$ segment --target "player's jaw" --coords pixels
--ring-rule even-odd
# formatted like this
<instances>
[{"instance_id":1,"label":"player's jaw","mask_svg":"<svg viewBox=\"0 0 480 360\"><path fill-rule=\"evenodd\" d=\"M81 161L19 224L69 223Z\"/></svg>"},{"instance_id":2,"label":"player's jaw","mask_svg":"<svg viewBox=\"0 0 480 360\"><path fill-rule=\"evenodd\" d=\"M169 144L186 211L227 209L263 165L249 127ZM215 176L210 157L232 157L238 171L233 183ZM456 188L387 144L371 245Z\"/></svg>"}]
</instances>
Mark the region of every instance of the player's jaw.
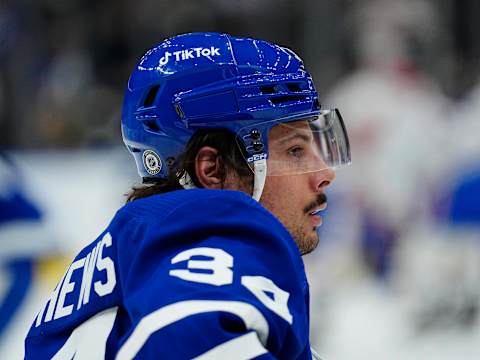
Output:
<instances>
[{"instance_id":1,"label":"player's jaw","mask_svg":"<svg viewBox=\"0 0 480 360\"><path fill-rule=\"evenodd\" d=\"M299 200L299 193L294 196L282 196L281 201L277 193L273 197L270 191L272 187L267 187L267 191L262 200L263 205L273 213L285 226L295 241L302 255L309 253L317 247L319 240L317 229L322 224L322 219L319 214L322 210L326 209L327 201L327 197L322 193L317 194L309 197L309 200Z\"/></svg>"},{"instance_id":2,"label":"player's jaw","mask_svg":"<svg viewBox=\"0 0 480 360\"><path fill-rule=\"evenodd\" d=\"M316 199L306 205L303 210L303 216L306 220L301 228L298 228L295 234L293 234L294 238L298 245L301 253L303 255L310 253L317 247L319 240L317 229L322 223L322 218L319 213L327 208L327 196L323 193L319 193L316 198Z\"/></svg>"}]
</instances>

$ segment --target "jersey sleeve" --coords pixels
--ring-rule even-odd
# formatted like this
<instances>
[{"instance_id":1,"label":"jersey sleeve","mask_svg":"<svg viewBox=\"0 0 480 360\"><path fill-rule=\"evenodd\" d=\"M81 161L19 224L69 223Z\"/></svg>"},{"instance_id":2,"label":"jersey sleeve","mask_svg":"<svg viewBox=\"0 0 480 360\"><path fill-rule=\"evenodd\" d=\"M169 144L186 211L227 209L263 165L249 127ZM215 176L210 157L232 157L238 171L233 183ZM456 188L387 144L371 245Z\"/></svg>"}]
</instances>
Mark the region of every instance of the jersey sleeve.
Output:
<instances>
[{"instance_id":1,"label":"jersey sleeve","mask_svg":"<svg viewBox=\"0 0 480 360\"><path fill-rule=\"evenodd\" d=\"M260 206L236 197L227 198L223 195L210 197L207 202L192 201L184 203L157 222L151 217L138 239L124 239L118 242L130 245L119 256L121 282L124 293L124 306L129 323L123 325L130 329L122 339L117 350L117 359L143 358L184 359L244 359L301 358L309 354L308 331L308 287L299 253L289 234L274 217ZM133 258L127 249L136 245Z\"/></svg>"}]
</instances>

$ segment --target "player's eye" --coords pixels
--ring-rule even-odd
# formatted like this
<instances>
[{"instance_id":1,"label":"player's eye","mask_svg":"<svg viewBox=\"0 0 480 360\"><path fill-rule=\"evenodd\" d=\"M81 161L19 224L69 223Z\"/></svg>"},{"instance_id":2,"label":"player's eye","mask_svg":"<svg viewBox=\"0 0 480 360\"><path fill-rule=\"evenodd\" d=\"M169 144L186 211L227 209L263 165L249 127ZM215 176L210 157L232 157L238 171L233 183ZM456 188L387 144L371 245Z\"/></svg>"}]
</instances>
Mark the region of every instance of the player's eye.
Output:
<instances>
[{"instance_id":1,"label":"player's eye","mask_svg":"<svg viewBox=\"0 0 480 360\"><path fill-rule=\"evenodd\" d=\"M296 158L300 158L303 157L305 152L303 147L297 145L288 149L288 153L291 157L292 156Z\"/></svg>"}]
</instances>

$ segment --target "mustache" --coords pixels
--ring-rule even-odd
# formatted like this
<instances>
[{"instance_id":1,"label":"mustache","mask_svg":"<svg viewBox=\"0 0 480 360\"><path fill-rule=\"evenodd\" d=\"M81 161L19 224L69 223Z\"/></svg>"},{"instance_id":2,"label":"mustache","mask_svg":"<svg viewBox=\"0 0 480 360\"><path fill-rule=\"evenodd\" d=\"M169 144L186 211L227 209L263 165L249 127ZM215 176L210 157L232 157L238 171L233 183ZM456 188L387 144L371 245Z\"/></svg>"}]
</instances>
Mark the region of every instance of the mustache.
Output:
<instances>
[{"instance_id":1,"label":"mustache","mask_svg":"<svg viewBox=\"0 0 480 360\"><path fill-rule=\"evenodd\" d=\"M306 214L307 214L312 210L317 207L322 205L327 202L327 196L323 193L322 193L317 196L316 200L311 203L304 208L305 215Z\"/></svg>"}]
</instances>

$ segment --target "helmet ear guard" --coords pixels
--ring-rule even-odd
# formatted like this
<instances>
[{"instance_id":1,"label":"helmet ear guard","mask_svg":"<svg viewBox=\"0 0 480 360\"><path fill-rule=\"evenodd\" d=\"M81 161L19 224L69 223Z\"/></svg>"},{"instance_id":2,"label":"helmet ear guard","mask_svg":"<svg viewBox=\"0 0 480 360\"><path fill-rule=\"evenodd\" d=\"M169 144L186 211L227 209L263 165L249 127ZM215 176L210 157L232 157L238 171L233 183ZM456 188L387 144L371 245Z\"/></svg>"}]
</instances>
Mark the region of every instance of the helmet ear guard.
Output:
<instances>
[{"instance_id":1,"label":"helmet ear guard","mask_svg":"<svg viewBox=\"0 0 480 360\"><path fill-rule=\"evenodd\" d=\"M269 155L269 130L279 123L303 119L320 113L317 94L311 76L305 71L301 59L291 50L261 40L233 37L227 34L207 33L192 33L177 36L166 40L149 50L141 59L132 72L125 94L122 116L122 133L125 144L135 159L140 176L147 181L167 178L195 132L201 129L226 129L236 135L238 144L246 162L254 173L254 198L259 199L268 174L267 163ZM179 180L183 187L190 188L193 182L181 173Z\"/></svg>"}]
</instances>

